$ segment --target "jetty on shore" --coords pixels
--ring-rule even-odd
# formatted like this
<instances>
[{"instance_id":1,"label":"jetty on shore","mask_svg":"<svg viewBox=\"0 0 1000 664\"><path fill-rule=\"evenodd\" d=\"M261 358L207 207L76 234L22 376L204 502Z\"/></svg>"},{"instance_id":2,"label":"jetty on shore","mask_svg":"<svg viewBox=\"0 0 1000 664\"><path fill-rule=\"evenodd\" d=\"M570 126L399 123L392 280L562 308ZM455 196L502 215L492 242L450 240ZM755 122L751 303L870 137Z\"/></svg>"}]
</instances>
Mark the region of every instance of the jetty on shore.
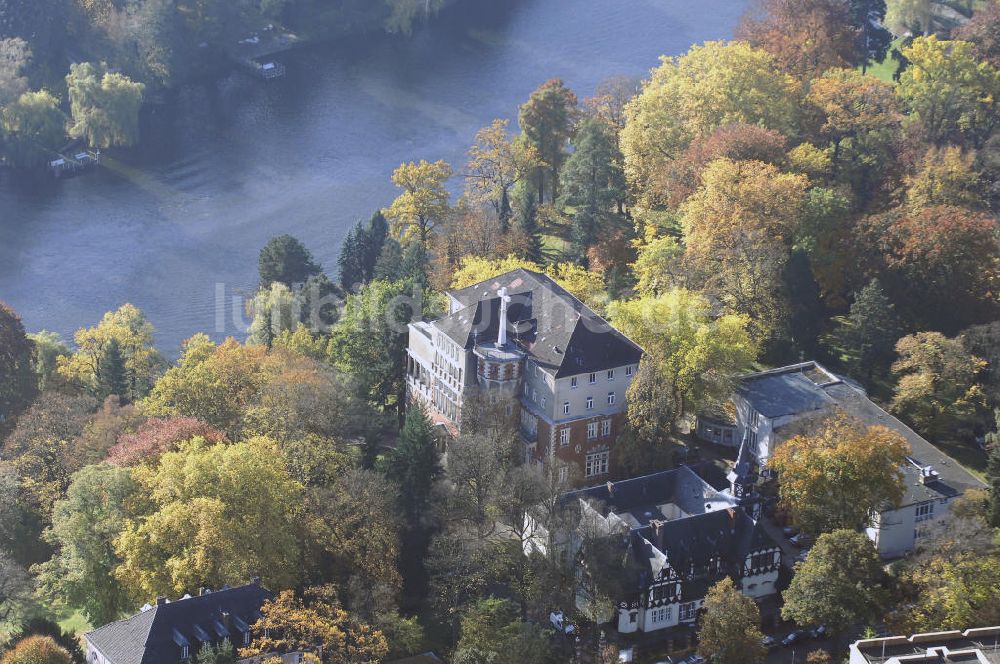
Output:
<instances>
[{"instance_id":1,"label":"jetty on shore","mask_svg":"<svg viewBox=\"0 0 1000 664\"><path fill-rule=\"evenodd\" d=\"M285 65L272 59L274 56L292 49L302 44L303 40L297 35L273 24L269 24L263 28L241 39L225 50L236 64L258 77L267 80L282 77L286 72Z\"/></svg>"}]
</instances>

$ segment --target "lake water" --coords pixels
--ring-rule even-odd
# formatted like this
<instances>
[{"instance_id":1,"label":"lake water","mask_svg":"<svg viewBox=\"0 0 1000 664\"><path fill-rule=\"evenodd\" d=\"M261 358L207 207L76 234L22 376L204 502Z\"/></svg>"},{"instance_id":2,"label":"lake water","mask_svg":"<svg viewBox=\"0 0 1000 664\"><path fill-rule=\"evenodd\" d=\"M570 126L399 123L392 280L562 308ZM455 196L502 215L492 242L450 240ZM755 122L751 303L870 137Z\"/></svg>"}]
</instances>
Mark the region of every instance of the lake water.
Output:
<instances>
[{"instance_id":1,"label":"lake water","mask_svg":"<svg viewBox=\"0 0 1000 664\"><path fill-rule=\"evenodd\" d=\"M455 9L409 39L373 38L354 44L311 49L286 57L288 76L266 83L240 74L183 89L174 103L146 117L142 145L108 160L104 167L78 178L42 185L0 174L0 296L21 314L28 330L50 329L69 339L76 328L96 322L103 313L129 301L141 308L156 327L158 345L167 355L176 356L182 339L203 330L216 338L243 332L233 321L231 304L222 316L216 300L251 291L255 282L257 252L271 236L288 232L302 239L335 280L338 249L349 226L394 199L390 173L402 160L444 159L459 167L477 129L497 117L516 119L517 106L544 80L560 76L581 98L591 95L598 81L618 73L644 77L662 54L682 54L692 43L730 37L747 0L493 0Z\"/></svg>"}]
</instances>

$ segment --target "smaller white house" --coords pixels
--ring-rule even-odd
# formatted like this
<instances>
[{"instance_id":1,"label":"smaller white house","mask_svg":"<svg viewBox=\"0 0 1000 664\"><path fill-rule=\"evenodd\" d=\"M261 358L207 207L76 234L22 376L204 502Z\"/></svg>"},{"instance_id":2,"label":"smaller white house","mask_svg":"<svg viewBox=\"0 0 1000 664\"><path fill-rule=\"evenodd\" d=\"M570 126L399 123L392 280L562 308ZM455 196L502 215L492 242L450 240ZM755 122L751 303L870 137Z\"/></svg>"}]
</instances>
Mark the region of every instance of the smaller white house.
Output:
<instances>
[{"instance_id":1,"label":"smaller white house","mask_svg":"<svg viewBox=\"0 0 1000 664\"><path fill-rule=\"evenodd\" d=\"M550 534L536 524L525 550L549 554L549 547L577 559L585 536L607 536L621 543L625 594L618 598L615 625L619 635L635 635L694 625L708 589L728 575L746 595L760 601L774 596L781 563L780 548L747 512L733 487L721 489L711 485L694 468L686 466L677 469L566 493L560 498L575 531Z\"/></svg>"},{"instance_id":2,"label":"smaller white house","mask_svg":"<svg viewBox=\"0 0 1000 664\"><path fill-rule=\"evenodd\" d=\"M1000 661L1000 626L948 631L921 634L860 640L850 646L850 664L939 664L947 662L966 662L972 664L995 664Z\"/></svg>"},{"instance_id":3,"label":"smaller white house","mask_svg":"<svg viewBox=\"0 0 1000 664\"><path fill-rule=\"evenodd\" d=\"M905 495L897 508L879 512L867 532L884 558L900 557L912 551L920 539L929 536L928 522L947 517L951 502L967 490L986 486L947 455L869 399L860 386L831 372L816 362L811 361L744 376L732 399L736 415L731 438L744 442L760 467L764 469L777 446L794 435L807 432L812 425L838 409L868 425L881 425L898 432L910 445L912 452L903 470L906 486ZM716 437L725 425L716 418L706 418L705 423L699 422L699 436L706 427Z\"/></svg>"}]
</instances>

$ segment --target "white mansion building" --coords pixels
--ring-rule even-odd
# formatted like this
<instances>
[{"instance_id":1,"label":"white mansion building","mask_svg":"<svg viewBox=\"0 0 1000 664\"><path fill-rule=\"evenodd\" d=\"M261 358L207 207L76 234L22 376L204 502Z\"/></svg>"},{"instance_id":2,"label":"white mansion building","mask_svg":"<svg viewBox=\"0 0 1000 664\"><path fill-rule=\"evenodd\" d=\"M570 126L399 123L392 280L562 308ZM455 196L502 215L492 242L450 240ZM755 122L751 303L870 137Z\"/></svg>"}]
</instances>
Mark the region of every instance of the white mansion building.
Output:
<instances>
[{"instance_id":1,"label":"white mansion building","mask_svg":"<svg viewBox=\"0 0 1000 664\"><path fill-rule=\"evenodd\" d=\"M546 275L523 269L518 269L463 289L448 291L449 313L436 320L410 323L407 362L407 400L421 402L435 421L446 426L453 435L461 432L464 416L476 396L494 402L506 396L517 408L526 461L540 462L555 458L577 467L582 476L594 482L610 473L610 450L624 423L626 391L637 369L643 350Z\"/></svg>"}]
</instances>

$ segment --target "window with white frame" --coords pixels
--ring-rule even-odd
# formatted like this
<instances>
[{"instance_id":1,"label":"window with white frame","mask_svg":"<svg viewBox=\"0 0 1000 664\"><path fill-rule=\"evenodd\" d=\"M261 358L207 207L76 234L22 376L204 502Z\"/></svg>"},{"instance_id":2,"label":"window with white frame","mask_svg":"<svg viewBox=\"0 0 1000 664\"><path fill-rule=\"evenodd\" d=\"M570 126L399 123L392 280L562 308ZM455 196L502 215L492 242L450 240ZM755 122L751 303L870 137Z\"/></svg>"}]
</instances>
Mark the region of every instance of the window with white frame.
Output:
<instances>
[{"instance_id":1,"label":"window with white frame","mask_svg":"<svg viewBox=\"0 0 1000 664\"><path fill-rule=\"evenodd\" d=\"M696 615L696 602L688 602L690 603L681 604L679 611L679 621L686 621L693 620Z\"/></svg>"},{"instance_id":2,"label":"window with white frame","mask_svg":"<svg viewBox=\"0 0 1000 664\"><path fill-rule=\"evenodd\" d=\"M568 480L569 467L565 465L559 467L558 473L559 481L564 482Z\"/></svg>"},{"instance_id":3,"label":"window with white frame","mask_svg":"<svg viewBox=\"0 0 1000 664\"><path fill-rule=\"evenodd\" d=\"M615 371L614 369L611 369L607 370L607 380L609 381L613 381L615 377Z\"/></svg>"},{"instance_id":4,"label":"window with white frame","mask_svg":"<svg viewBox=\"0 0 1000 664\"><path fill-rule=\"evenodd\" d=\"M934 502L928 502L917 506L916 511L916 521L918 522L934 518L933 517L934 509Z\"/></svg>"},{"instance_id":5,"label":"window with white frame","mask_svg":"<svg viewBox=\"0 0 1000 664\"><path fill-rule=\"evenodd\" d=\"M616 396L615 392L609 392L607 396L607 401L608 405L614 405L616 401Z\"/></svg>"},{"instance_id":6,"label":"window with white frame","mask_svg":"<svg viewBox=\"0 0 1000 664\"><path fill-rule=\"evenodd\" d=\"M597 380L597 376L596 372L593 372L589 374L589 383L592 384L596 384Z\"/></svg>"},{"instance_id":7,"label":"window with white frame","mask_svg":"<svg viewBox=\"0 0 1000 664\"><path fill-rule=\"evenodd\" d=\"M625 375L628 376L632 376L634 372L634 366L630 365L626 367L625 371Z\"/></svg>"},{"instance_id":8,"label":"window with white frame","mask_svg":"<svg viewBox=\"0 0 1000 664\"><path fill-rule=\"evenodd\" d=\"M540 400L540 405L543 410L546 406L546 397L543 395Z\"/></svg>"},{"instance_id":9,"label":"window with white frame","mask_svg":"<svg viewBox=\"0 0 1000 664\"><path fill-rule=\"evenodd\" d=\"M653 624L659 624L669 622L672 617L672 606L662 607L654 608L649 611L650 623Z\"/></svg>"},{"instance_id":10,"label":"window with white frame","mask_svg":"<svg viewBox=\"0 0 1000 664\"><path fill-rule=\"evenodd\" d=\"M607 474L609 463L609 451L602 451L588 454L586 458L585 471L585 476L589 478L594 476Z\"/></svg>"},{"instance_id":11,"label":"window with white frame","mask_svg":"<svg viewBox=\"0 0 1000 664\"><path fill-rule=\"evenodd\" d=\"M596 439L598 432L598 422L592 422L587 424L587 439Z\"/></svg>"},{"instance_id":12,"label":"window with white frame","mask_svg":"<svg viewBox=\"0 0 1000 664\"><path fill-rule=\"evenodd\" d=\"M592 409L594 404L592 396L588 396L586 399L586 409Z\"/></svg>"},{"instance_id":13,"label":"window with white frame","mask_svg":"<svg viewBox=\"0 0 1000 664\"><path fill-rule=\"evenodd\" d=\"M570 403L568 402L564 402L563 407L563 414L568 415L570 412Z\"/></svg>"},{"instance_id":14,"label":"window with white frame","mask_svg":"<svg viewBox=\"0 0 1000 664\"><path fill-rule=\"evenodd\" d=\"M570 387L574 390L577 386L578 382L578 378L574 376L575 377L571 377L570 382Z\"/></svg>"},{"instance_id":15,"label":"window with white frame","mask_svg":"<svg viewBox=\"0 0 1000 664\"><path fill-rule=\"evenodd\" d=\"M560 444L563 448L564 447L568 446L570 441L570 428L565 428L560 430L559 434Z\"/></svg>"},{"instance_id":16,"label":"window with white frame","mask_svg":"<svg viewBox=\"0 0 1000 664\"><path fill-rule=\"evenodd\" d=\"M611 436L611 419L604 419L601 424L602 432L602 436Z\"/></svg>"}]
</instances>

